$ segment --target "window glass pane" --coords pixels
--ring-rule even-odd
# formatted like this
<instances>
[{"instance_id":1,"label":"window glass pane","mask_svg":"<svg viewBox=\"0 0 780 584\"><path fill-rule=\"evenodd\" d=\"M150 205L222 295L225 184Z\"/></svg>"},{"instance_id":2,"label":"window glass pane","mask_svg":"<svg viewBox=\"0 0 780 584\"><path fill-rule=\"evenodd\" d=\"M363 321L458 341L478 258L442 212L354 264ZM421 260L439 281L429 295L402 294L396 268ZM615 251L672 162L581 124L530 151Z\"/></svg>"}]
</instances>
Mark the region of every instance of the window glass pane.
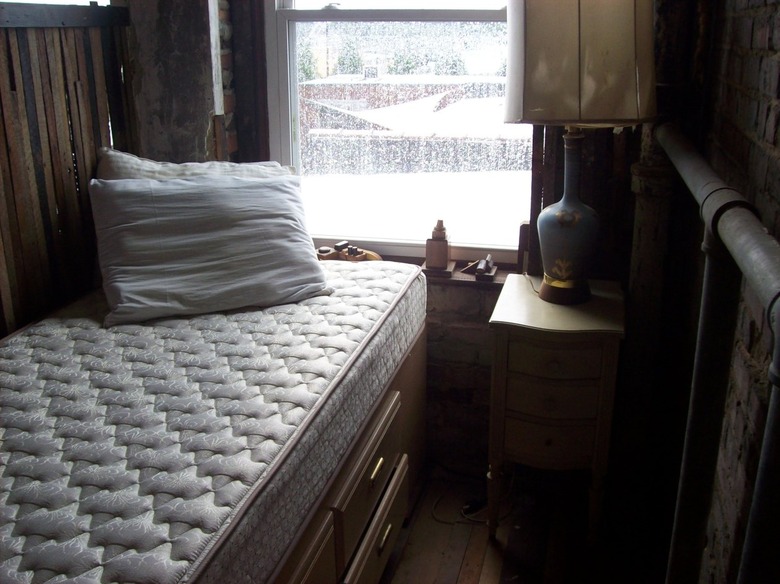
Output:
<instances>
[{"instance_id":1,"label":"window glass pane","mask_svg":"<svg viewBox=\"0 0 780 584\"><path fill-rule=\"evenodd\" d=\"M437 219L443 219L452 243L516 248L520 221L529 217L532 126L502 123L506 59L505 22L304 22L296 23L299 127L299 160L310 231L316 235L370 239L420 241L428 237Z\"/></svg>"},{"instance_id":2,"label":"window glass pane","mask_svg":"<svg viewBox=\"0 0 780 584\"><path fill-rule=\"evenodd\" d=\"M104 6L110 5L110 0L0 0L0 2L8 2L23 3L38 4L61 5L88 5L93 2L95 2L99 5Z\"/></svg>"},{"instance_id":3,"label":"window glass pane","mask_svg":"<svg viewBox=\"0 0 780 584\"><path fill-rule=\"evenodd\" d=\"M340 0L332 2L327 0L295 0L295 9L321 9L327 6L331 6L341 9L472 9L487 10L500 9L506 7L506 0L423 0L419 1L411 0Z\"/></svg>"}]
</instances>

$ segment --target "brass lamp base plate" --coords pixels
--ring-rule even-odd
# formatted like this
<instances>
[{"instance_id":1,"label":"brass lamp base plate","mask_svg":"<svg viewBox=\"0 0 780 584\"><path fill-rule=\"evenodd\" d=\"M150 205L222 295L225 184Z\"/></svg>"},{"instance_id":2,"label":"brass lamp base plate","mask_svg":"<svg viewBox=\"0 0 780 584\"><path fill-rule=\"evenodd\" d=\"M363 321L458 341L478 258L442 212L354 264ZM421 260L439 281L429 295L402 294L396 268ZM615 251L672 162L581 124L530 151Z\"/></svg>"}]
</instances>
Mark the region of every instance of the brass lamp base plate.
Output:
<instances>
[{"instance_id":1,"label":"brass lamp base plate","mask_svg":"<svg viewBox=\"0 0 780 584\"><path fill-rule=\"evenodd\" d=\"M558 280L550 277L545 274L539 290L539 297L543 300L554 304L569 305L582 303L587 301L590 297L590 289L587 280Z\"/></svg>"}]
</instances>

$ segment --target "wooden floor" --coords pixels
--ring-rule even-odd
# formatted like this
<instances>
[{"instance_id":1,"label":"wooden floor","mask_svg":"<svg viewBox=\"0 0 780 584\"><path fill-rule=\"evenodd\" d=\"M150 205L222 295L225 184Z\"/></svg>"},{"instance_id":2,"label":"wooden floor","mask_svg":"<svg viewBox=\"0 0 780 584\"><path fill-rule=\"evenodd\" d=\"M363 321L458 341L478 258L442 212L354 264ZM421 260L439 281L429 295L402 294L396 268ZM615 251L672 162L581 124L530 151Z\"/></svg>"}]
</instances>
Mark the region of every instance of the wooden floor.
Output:
<instances>
[{"instance_id":1,"label":"wooden floor","mask_svg":"<svg viewBox=\"0 0 780 584\"><path fill-rule=\"evenodd\" d=\"M465 476L438 468L432 472L408 522L401 534L383 579L383 584L484 584L507 583L528 584L543 583L599 583L619 581L608 576L608 563L600 559L600 552L587 544L587 484L582 475L563 475L515 469L513 477L507 477L502 505L502 518L495 540L489 538L486 522L487 510L484 506L486 485L482 478Z\"/></svg>"}]
</instances>

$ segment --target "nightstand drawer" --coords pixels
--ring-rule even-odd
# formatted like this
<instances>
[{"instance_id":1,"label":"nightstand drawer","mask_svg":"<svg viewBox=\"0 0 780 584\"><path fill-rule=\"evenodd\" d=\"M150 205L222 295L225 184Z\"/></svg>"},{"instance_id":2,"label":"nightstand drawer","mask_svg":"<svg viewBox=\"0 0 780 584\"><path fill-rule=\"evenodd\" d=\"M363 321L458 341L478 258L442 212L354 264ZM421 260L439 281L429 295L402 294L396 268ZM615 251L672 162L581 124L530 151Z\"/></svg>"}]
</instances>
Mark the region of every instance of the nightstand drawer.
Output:
<instances>
[{"instance_id":1,"label":"nightstand drawer","mask_svg":"<svg viewBox=\"0 0 780 584\"><path fill-rule=\"evenodd\" d=\"M600 385L592 380L553 380L510 373L507 378L506 407L507 411L552 419L595 419L598 413Z\"/></svg>"},{"instance_id":2,"label":"nightstand drawer","mask_svg":"<svg viewBox=\"0 0 780 584\"><path fill-rule=\"evenodd\" d=\"M595 434L595 424L546 424L527 419L508 417L505 422L505 433L504 448L507 453L528 465L542 468L558 470L585 468L591 464L593 453Z\"/></svg>"},{"instance_id":3,"label":"nightstand drawer","mask_svg":"<svg viewBox=\"0 0 780 584\"><path fill-rule=\"evenodd\" d=\"M596 379L602 376L602 346L598 343L558 343L550 345L512 338L509 343L507 370L537 377L543 377L555 379Z\"/></svg>"}]
</instances>

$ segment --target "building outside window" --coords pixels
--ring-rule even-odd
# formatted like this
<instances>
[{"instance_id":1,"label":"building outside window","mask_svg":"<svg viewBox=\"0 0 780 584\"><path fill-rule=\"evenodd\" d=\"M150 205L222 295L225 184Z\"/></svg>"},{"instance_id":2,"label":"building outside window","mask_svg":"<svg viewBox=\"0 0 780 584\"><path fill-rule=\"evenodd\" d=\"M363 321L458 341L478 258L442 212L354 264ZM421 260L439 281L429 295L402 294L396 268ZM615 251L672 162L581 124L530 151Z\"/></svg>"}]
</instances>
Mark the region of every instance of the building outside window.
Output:
<instances>
[{"instance_id":1,"label":"building outside window","mask_svg":"<svg viewBox=\"0 0 780 584\"><path fill-rule=\"evenodd\" d=\"M96 4L100 6L106 6L110 5L110 0L0 0L0 2L7 2L31 4L69 5L85 5Z\"/></svg>"},{"instance_id":2,"label":"building outside window","mask_svg":"<svg viewBox=\"0 0 780 584\"><path fill-rule=\"evenodd\" d=\"M416 2L409 4L365 0L326 6L314 0L266 4L270 123L272 157L295 167L301 175L308 226L319 245L343 239L392 255L422 256L425 239L438 219L444 219L455 257L469 259L487 250L503 261L515 261L520 222L530 216L531 126L502 123L506 60L506 32L504 2Z\"/></svg>"}]
</instances>

